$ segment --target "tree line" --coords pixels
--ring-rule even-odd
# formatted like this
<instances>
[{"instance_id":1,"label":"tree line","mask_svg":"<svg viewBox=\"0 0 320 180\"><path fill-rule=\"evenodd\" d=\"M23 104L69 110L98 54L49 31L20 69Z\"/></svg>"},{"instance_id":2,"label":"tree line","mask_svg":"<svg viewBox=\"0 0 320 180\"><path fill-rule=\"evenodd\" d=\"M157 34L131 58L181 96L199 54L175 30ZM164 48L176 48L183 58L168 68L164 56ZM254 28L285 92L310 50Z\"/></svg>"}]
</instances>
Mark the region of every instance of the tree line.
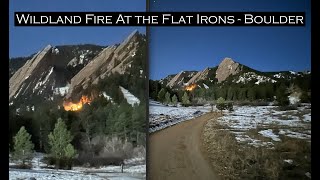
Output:
<instances>
[{"instance_id":1,"label":"tree line","mask_svg":"<svg viewBox=\"0 0 320 180\"><path fill-rule=\"evenodd\" d=\"M252 83L246 84L214 84L210 85L208 89L203 87L201 88L197 87L192 91L186 91L183 89L172 89L161 84L157 81L150 80L149 87L150 93L150 98L162 102L166 104L177 104L173 102L173 98L176 99L183 104L188 104L191 102L195 103L196 102L202 100L206 102L211 101L215 101L220 97L228 101L261 101L270 102L275 100L279 101L280 104L285 105L289 104L288 96L290 95L290 87L295 87L296 91L298 91L302 94L300 96L301 102L310 102L310 88L306 87L306 83L299 81L301 83L290 83L281 81L277 83L266 83L256 84Z\"/></svg>"}]
</instances>

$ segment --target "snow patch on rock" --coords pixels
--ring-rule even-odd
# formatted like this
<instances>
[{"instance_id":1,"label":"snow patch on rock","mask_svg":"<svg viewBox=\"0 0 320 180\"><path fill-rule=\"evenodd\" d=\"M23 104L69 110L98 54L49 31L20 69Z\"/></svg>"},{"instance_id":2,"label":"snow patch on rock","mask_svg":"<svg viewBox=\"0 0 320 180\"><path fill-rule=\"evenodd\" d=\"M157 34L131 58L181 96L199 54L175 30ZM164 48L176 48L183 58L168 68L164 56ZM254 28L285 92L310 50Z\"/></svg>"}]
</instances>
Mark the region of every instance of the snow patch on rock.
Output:
<instances>
[{"instance_id":1,"label":"snow patch on rock","mask_svg":"<svg viewBox=\"0 0 320 180\"><path fill-rule=\"evenodd\" d=\"M125 98L130 105L134 106L134 104L138 104L138 105L140 104L140 100L132 94L126 89L120 86L121 91L123 94Z\"/></svg>"}]
</instances>

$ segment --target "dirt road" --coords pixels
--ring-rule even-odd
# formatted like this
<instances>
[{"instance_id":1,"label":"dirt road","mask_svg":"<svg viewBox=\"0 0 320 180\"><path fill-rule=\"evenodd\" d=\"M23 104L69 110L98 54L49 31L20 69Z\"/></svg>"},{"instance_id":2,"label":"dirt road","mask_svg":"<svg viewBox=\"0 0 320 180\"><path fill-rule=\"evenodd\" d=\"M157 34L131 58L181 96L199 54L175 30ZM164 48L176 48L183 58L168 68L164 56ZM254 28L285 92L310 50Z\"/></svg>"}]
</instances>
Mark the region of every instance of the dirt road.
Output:
<instances>
[{"instance_id":1,"label":"dirt road","mask_svg":"<svg viewBox=\"0 0 320 180\"><path fill-rule=\"evenodd\" d=\"M149 142L148 173L148 179L153 180L214 180L218 179L216 173L212 170L204 152L201 147L201 138L202 128L209 119L215 118L215 116L211 113L179 124L154 133L150 135Z\"/></svg>"}]
</instances>

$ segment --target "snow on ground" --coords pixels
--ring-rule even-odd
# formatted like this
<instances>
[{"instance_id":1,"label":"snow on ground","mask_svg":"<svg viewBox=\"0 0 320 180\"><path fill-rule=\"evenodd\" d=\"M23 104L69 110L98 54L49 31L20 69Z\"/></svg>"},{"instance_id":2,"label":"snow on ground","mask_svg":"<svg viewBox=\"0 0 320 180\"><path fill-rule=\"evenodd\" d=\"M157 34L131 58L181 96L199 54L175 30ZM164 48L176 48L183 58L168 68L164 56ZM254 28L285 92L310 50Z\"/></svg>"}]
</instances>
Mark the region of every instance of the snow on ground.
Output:
<instances>
[{"instance_id":1,"label":"snow on ground","mask_svg":"<svg viewBox=\"0 0 320 180\"><path fill-rule=\"evenodd\" d=\"M292 96L288 96L290 104L296 104L301 101L300 100L298 97Z\"/></svg>"},{"instance_id":2,"label":"snow on ground","mask_svg":"<svg viewBox=\"0 0 320 180\"><path fill-rule=\"evenodd\" d=\"M279 139L279 136L274 134L272 129L266 129L268 130L264 130L257 132L260 134L266 137L268 137L272 139L274 141L281 141L281 139Z\"/></svg>"},{"instance_id":3,"label":"snow on ground","mask_svg":"<svg viewBox=\"0 0 320 180\"><path fill-rule=\"evenodd\" d=\"M85 174L74 171L66 170L54 170L50 169L40 170L33 170L15 169L11 169L10 167L9 172L9 178L10 180L27 179L35 178L37 180L58 180L56 179L63 180L79 180L84 179L97 180L101 180L105 179L96 175Z\"/></svg>"},{"instance_id":4,"label":"snow on ground","mask_svg":"<svg viewBox=\"0 0 320 180\"><path fill-rule=\"evenodd\" d=\"M54 180L58 179L65 180L87 180L85 179L94 180L101 180L105 179L116 180L133 180L146 179L146 167L144 158L137 158L129 159L125 160L125 165L123 169L123 174L121 171L121 166L108 166L97 168L73 167L73 170L60 170L62 169L57 170L52 168L50 169L45 167L48 165L40 161L44 158L44 153L35 153L33 158L31 162L32 166L32 169L21 169L9 168L9 180L26 179L34 178L37 180L49 180L54 179ZM9 162L9 166L16 165L16 162ZM136 165L137 161L141 164ZM10 160L10 153L9 158Z\"/></svg>"},{"instance_id":5,"label":"snow on ground","mask_svg":"<svg viewBox=\"0 0 320 180\"><path fill-rule=\"evenodd\" d=\"M255 146L264 146L272 148L274 142L281 142L281 135L293 138L304 139L311 141L311 104L302 104L297 110L279 111L277 106L234 106L234 111L224 111L224 116L218 118L218 122L229 130L234 133L237 141L242 142ZM149 103L149 132L154 132L171 126L184 121L192 119L204 113L211 111L211 106L207 105L194 107L179 107L166 106L158 102L150 100ZM249 134L249 130L259 129L253 136L252 131ZM271 139L268 141L264 140L266 139ZM215 106L213 110L216 110Z\"/></svg>"},{"instance_id":6,"label":"snow on ground","mask_svg":"<svg viewBox=\"0 0 320 180\"><path fill-rule=\"evenodd\" d=\"M101 92L103 93L99 95L101 96L101 95L108 100L110 100L113 104L113 100L112 97L106 94L106 92Z\"/></svg>"},{"instance_id":7,"label":"snow on ground","mask_svg":"<svg viewBox=\"0 0 320 180\"><path fill-rule=\"evenodd\" d=\"M121 171L121 166L108 166L97 168L92 168L74 167L73 170L77 171L75 172L80 172L93 174L97 175L101 177L105 177L109 179L122 179L127 180L145 179L146 175L146 166L145 164L143 165L125 165L123 169L123 174Z\"/></svg>"},{"instance_id":8,"label":"snow on ground","mask_svg":"<svg viewBox=\"0 0 320 180\"><path fill-rule=\"evenodd\" d=\"M303 121L307 122L311 122L311 114L307 114L303 115Z\"/></svg>"},{"instance_id":9,"label":"snow on ground","mask_svg":"<svg viewBox=\"0 0 320 180\"><path fill-rule=\"evenodd\" d=\"M258 147L262 146L271 147L273 146L273 143L271 142L266 142L256 139L250 137L250 136L243 134L239 133L241 134L237 134L235 138L238 142L242 143L246 143L253 146Z\"/></svg>"},{"instance_id":10,"label":"snow on ground","mask_svg":"<svg viewBox=\"0 0 320 180\"><path fill-rule=\"evenodd\" d=\"M273 77L278 78L283 78L285 77L281 74L283 73L280 73L273 75Z\"/></svg>"},{"instance_id":11,"label":"snow on ground","mask_svg":"<svg viewBox=\"0 0 320 180\"><path fill-rule=\"evenodd\" d=\"M238 142L246 142L251 145L258 146L257 144L264 146L272 147L272 141L281 142L281 135L293 138L304 139L311 141L311 115L310 104L304 104L296 110L280 111L277 110L277 107L273 106L235 106L233 112L225 111L223 117L218 118L218 122L234 133ZM259 131L253 137L252 131L249 134L249 130L253 130L257 129L259 127ZM271 139L268 143L266 140L262 141L261 138L256 137L267 137Z\"/></svg>"},{"instance_id":12,"label":"snow on ground","mask_svg":"<svg viewBox=\"0 0 320 180\"><path fill-rule=\"evenodd\" d=\"M67 94L69 89L69 84L64 87L58 87L54 89L54 93L55 95L59 95L63 96Z\"/></svg>"},{"instance_id":13,"label":"snow on ground","mask_svg":"<svg viewBox=\"0 0 320 180\"><path fill-rule=\"evenodd\" d=\"M135 104L140 104L140 100L132 94L126 89L120 86L120 88L125 98L129 104L133 106Z\"/></svg>"},{"instance_id":14,"label":"snow on ground","mask_svg":"<svg viewBox=\"0 0 320 180\"><path fill-rule=\"evenodd\" d=\"M203 87L204 85L205 89L209 89L209 85L208 87L207 85L203 83Z\"/></svg>"},{"instance_id":15,"label":"snow on ground","mask_svg":"<svg viewBox=\"0 0 320 180\"><path fill-rule=\"evenodd\" d=\"M257 126L261 126L280 125L294 127L302 127L306 125L297 115L298 111L294 110L290 111L278 111L274 109L277 107L271 106L235 106L233 112L228 112L226 111L224 116L218 119L221 123L221 124L229 126L232 129L241 129L246 130L250 129L257 128ZM289 112L293 115L284 115Z\"/></svg>"},{"instance_id":16,"label":"snow on ground","mask_svg":"<svg viewBox=\"0 0 320 180\"><path fill-rule=\"evenodd\" d=\"M289 164L292 164L293 162L293 160L291 159L287 159L283 161L287 163Z\"/></svg>"},{"instance_id":17,"label":"snow on ground","mask_svg":"<svg viewBox=\"0 0 320 180\"><path fill-rule=\"evenodd\" d=\"M289 71L290 73L294 75L297 74L297 73L293 71Z\"/></svg>"},{"instance_id":18,"label":"snow on ground","mask_svg":"<svg viewBox=\"0 0 320 180\"><path fill-rule=\"evenodd\" d=\"M257 75L256 73L252 72L248 72L246 73L242 74L244 75L239 76L239 79L237 80L233 80L233 82L238 83L246 83L251 81L255 81L255 84L259 84L265 82L270 82L274 83L278 81L275 80L265 76Z\"/></svg>"},{"instance_id":19,"label":"snow on ground","mask_svg":"<svg viewBox=\"0 0 320 180\"><path fill-rule=\"evenodd\" d=\"M211 106L207 105L203 106L199 106L193 107L194 106L184 107L180 107L166 106L158 102L151 100L149 102L149 121L150 123L149 128L149 132L154 132L165 128L174 125L183 121L189 120L211 110Z\"/></svg>"},{"instance_id":20,"label":"snow on ground","mask_svg":"<svg viewBox=\"0 0 320 180\"><path fill-rule=\"evenodd\" d=\"M309 140L311 139L311 135L305 133L295 132L288 129L281 129L279 132L279 134L285 135L289 137L301 139L308 139L306 140L310 139Z\"/></svg>"}]
</instances>

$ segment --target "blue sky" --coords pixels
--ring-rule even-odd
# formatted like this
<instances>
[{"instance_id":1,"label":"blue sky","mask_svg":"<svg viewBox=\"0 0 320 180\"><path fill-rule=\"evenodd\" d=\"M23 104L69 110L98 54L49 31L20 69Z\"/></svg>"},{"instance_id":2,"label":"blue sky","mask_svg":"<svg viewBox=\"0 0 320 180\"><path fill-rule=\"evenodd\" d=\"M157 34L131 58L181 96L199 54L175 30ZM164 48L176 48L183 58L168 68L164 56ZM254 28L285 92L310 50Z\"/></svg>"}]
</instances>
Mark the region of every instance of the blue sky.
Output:
<instances>
[{"instance_id":1,"label":"blue sky","mask_svg":"<svg viewBox=\"0 0 320 180\"><path fill-rule=\"evenodd\" d=\"M207 11L217 12L240 11L275 11L292 12L299 11L306 12L306 27L220 27L216 26L208 27L150 27L151 36L149 41L150 43L150 79L159 79L171 74L177 73L183 70L202 70L207 67L212 67L218 65L224 57L229 57L240 63L261 71L270 71L291 70L298 71L311 69L311 28L310 24L311 20L310 13L311 6L309 0L207 0L194 1L188 0L183 1L161 0L151 0L150 11L192 11L196 12Z\"/></svg>"},{"instance_id":2,"label":"blue sky","mask_svg":"<svg viewBox=\"0 0 320 180\"><path fill-rule=\"evenodd\" d=\"M146 29L145 27L88 27L14 27L14 12L17 11L90 11L112 12L123 11L138 11L142 12L146 10L146 0L57 0L44 2L43 0L30 0L26 1L22 0L10 0L9 9L9 56L11 57L28 56L40 50L49 44L53 45L76 44L81 44L88 43L100 45L106 45L118 43L128 36L133 30L138 29L140 32L145 33Z\"/></svg>"}]
</instances>

